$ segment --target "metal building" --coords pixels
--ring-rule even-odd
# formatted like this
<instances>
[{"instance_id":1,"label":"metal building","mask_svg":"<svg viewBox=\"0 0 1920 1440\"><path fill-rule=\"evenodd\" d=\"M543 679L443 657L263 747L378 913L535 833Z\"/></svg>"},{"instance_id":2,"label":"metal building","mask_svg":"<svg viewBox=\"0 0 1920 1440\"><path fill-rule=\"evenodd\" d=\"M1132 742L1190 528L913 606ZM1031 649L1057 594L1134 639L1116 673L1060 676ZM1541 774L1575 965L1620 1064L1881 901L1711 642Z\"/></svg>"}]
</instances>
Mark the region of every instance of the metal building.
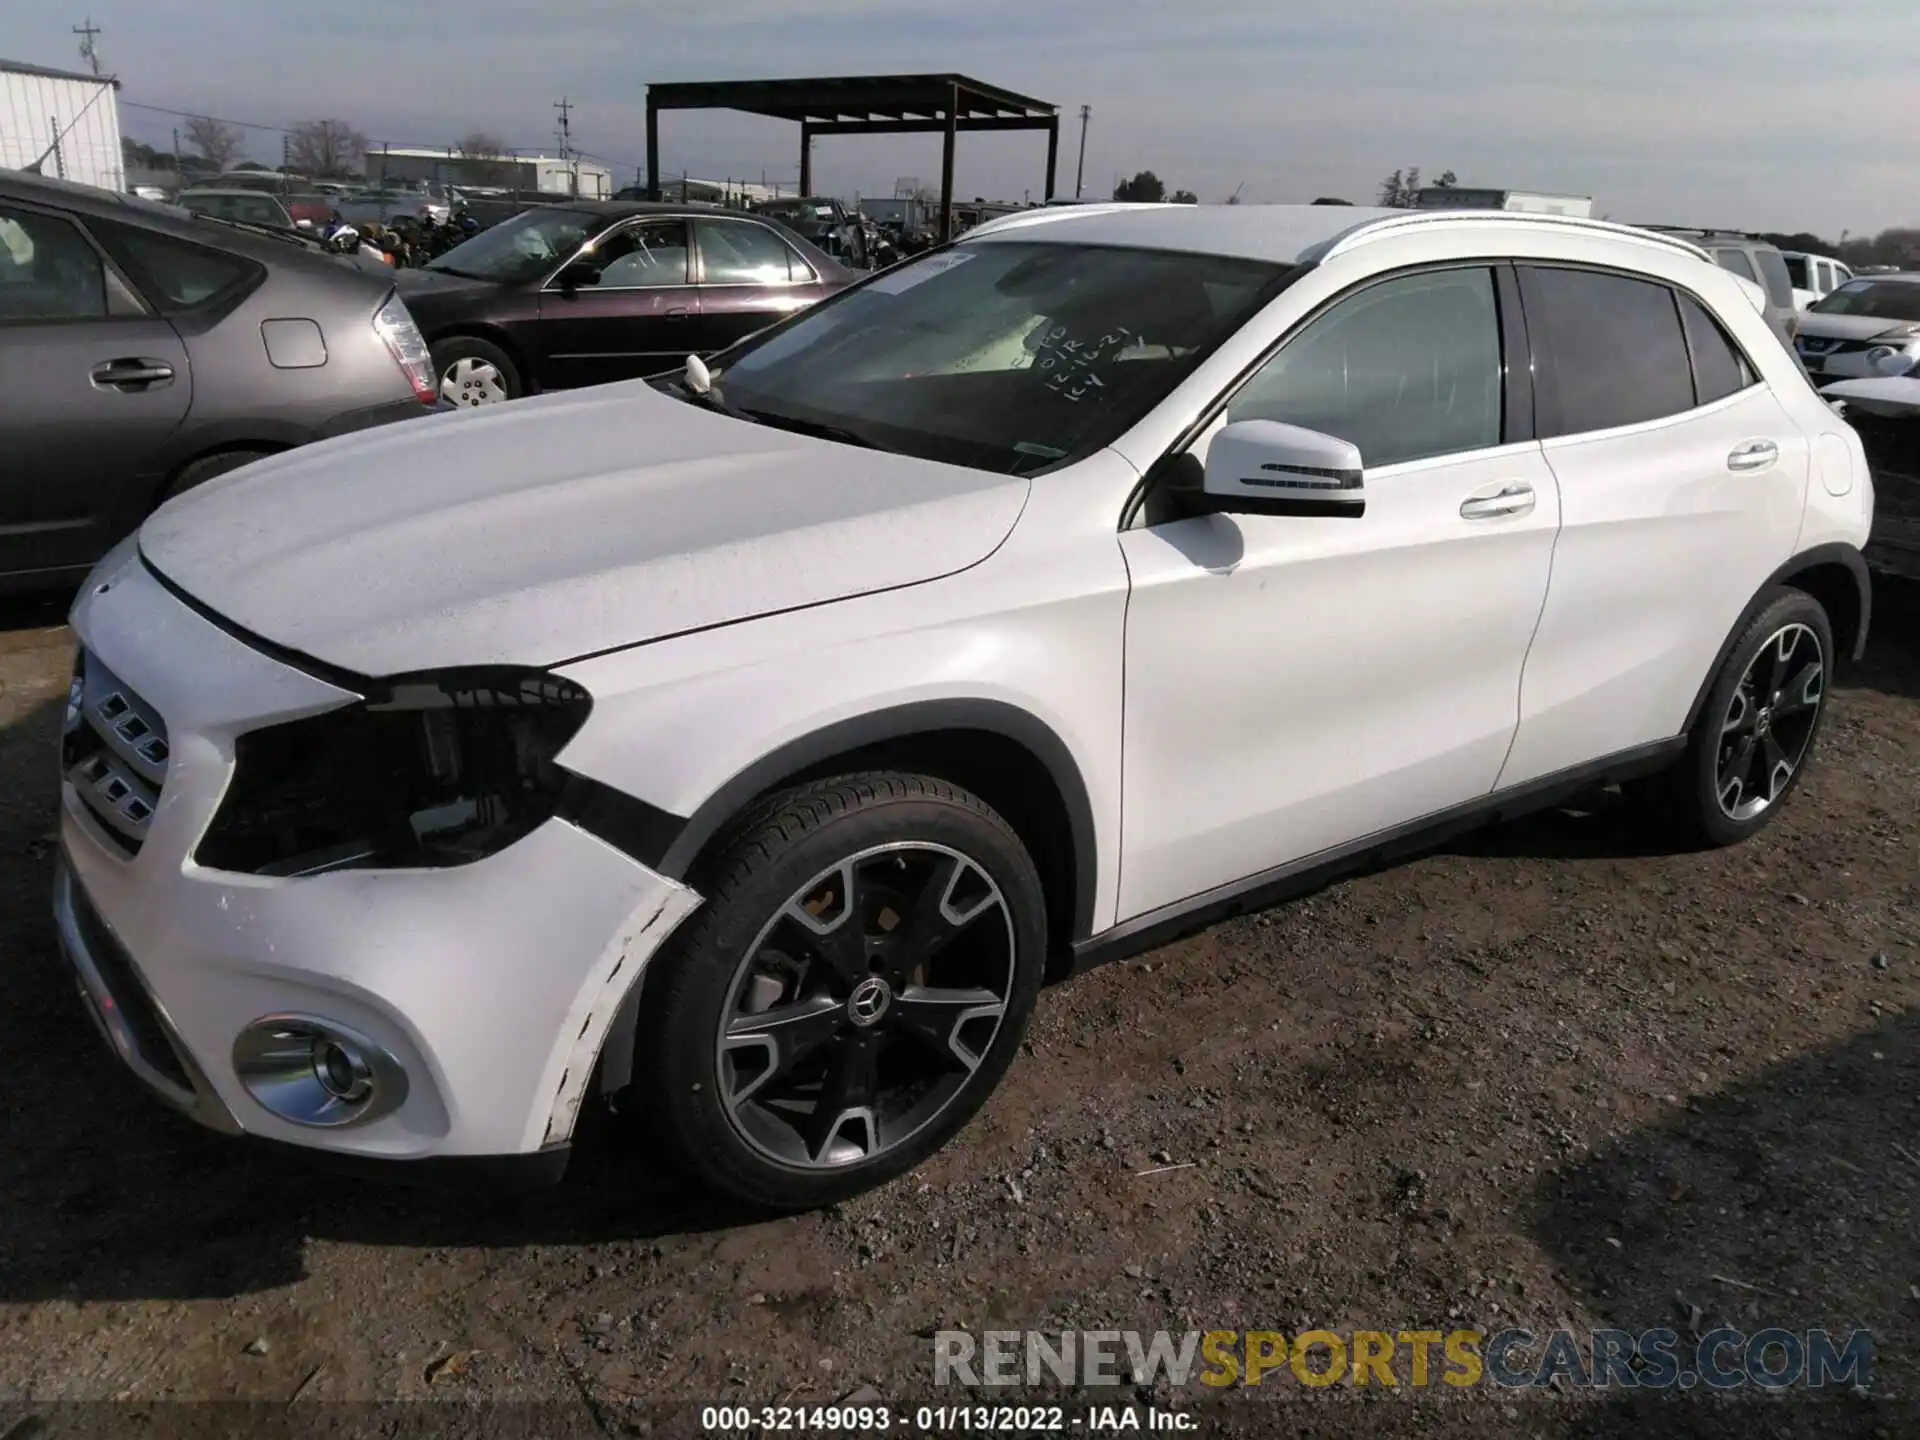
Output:
<instances>
[{"instance_id":1,"label":"metal building","mask_svg":"<svg viewBox=\"0 0 1920 1440\"><path fill-rule=\"evenodd\" d=\"M566 195L576 193L583 198L607 198L613 193L612 171L604 164L574 156L564 157L511 153L501 156L462 156L455 148L439 149L384 146L366 151L363 158L367 180L378 183L433 181L460 187Z\"/></svg>"},{"instance_id":2,"label":"metal building","mask_svg":"<svg viewBox=\"0 0 1920 1440\"><path fill-rule=\"evenodd\" d=\"M0 168L22 170L32 168L49 177L62 178L115 191L124 190L124 164L117 101L118 79L66 71L0 59Z\"/></svg>"}]
</instances>

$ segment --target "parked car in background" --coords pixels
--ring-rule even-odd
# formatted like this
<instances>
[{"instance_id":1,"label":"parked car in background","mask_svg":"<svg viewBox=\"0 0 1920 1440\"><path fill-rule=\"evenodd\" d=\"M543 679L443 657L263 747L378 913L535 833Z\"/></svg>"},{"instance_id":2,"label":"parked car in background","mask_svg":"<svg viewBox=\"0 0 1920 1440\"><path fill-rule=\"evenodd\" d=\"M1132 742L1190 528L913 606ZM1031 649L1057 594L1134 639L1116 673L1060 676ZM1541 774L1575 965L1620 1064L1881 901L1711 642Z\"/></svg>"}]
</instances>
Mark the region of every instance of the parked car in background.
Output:
<instances>
[{"instance_id":1,"label":"parked car in background","mask_svg":"<svg viewBox=\"0 0 1920 1440\"><path fill-rule=\"evenodd\" d=\"M1792 350L1800 313L1793 292L1794 284L1783 254L1773 243L1749 233L1707 229L1661 226L1647 228L1684 238L1704 248L1717 265L1764 288L1767 301L1766 316L1784 345Z\"/></svg>"},{"instance_id":2,"label":"parked car in background","mask_svg":"<svg viewBox=\"0 0 1920 1440\"><path fill-rule=\"evenodd\" d=\"M288 230L298 228L293 217L277 196L263 191L242 189L194 188L182 191L175 202L180 207L201 215Z\"/></svg>"},{"instance_id":3,"label":"parked car in background","mask_svg":"<svg viewBox=\"0 0 1920 1440\"><path fill-rule=\"evenodd\" d=\"M649 374L680 364L688 354L709 354L844 287L855 276L798 236L764 219L698 206L608 201L536 207L493 226L419 268L398 272L400 290L430 342L442 397L465 407L489 404L540 390L562 389Z\"/></svg>"},{"instance_id":4,"label":"parked car in background","mask_svg":"<svg viewBox=\"0 0 1920 1440\"><path fill-rule=\"evenodd\" d=\"M849 212L838 200L827 197L785 197L758 202L752 208L752 213L778 221L845 265L857 270L872 268L868 230L861 217Z\"/></svg>"},{"instance_id":5,"label":"parked car in background","mask_svg":"<svg viewBox=\"0 0 1920 1440\"><path fill-rule=\"evenodd\" d=\"M1782 251L1782 257L1786 264L1793 288L1795 304L1803 311L1853 277L1853 271L1843 262L1824 256L1812 255L1802 252Z\"/></svg>"},{"instance_id":6,"label":"parked car in background","mask_svg":"<svg viewBox=\"0 0 1920 1440\"><path fill-rule=\"evenodd\" d=\"M318 438L426 414L436 395L425 345L390 283L321 254L313 244L83 186L0 170L0 477L0 587L21 588L74 580L163 501L250 461Z\"/></svg>"},{"instance_id":7,"label":"parked car in background","mask_svg":"<svg viewBox=\"0 0 1920 1440\"><path fill-rule=\"evenodd\" d=\"M293 220L317 227L329 219L331 208L328 197L318 192L306 177L272 171L241 170L225 172L209 180L197 181L193 189L245 190L271 195L279 199Z\"/></svg>"},{"instance_id":8,"label":"parked car in background","mask_svg":"<svg viewBox=\"0 0 1920 1440\"><path fill-rule=\"evenodd\" d=\"M1903 376L1920 369L1920 273L1895 273L1856 277L1815 303L1802 315L1796 344L1803 363L1817 384L1839 379L1867 379Z\"/></svg>"},{"instance_id":9,"label":"parked car in background","mask_svg":"<svg viewBox=\"0 0 1920 1440\"><path fill-rule=\"evenodd\" d=\"M1632 780L1673 840L1736 844L1782 812L1813 750L1836 666L1865 646L1872 486L1857 437L1816 395L1732 277L1686 242L1574 218L1324 207L1184 207L1037 216L884 272L683 373L352 439L327 456L290 454L160 512L87 585L71 617L80 648L66 736L54 920L76 974L120 1052L153 1090L205 1124L416 1176L442 1162L557 1176L586 1105L616 1091L665 1153L716 1190L762 1207L821 1206L904 1173L954 1136L994 1089L1021 1045L1042 979L1139 951L1482 822ZM175 753L127 782L150 824L113 809L98 788L129 712ZM698 281L708 225L753 223L707 215L636 246ZM579 252L543 230L539 272Z\"/></svg>"}]
</instances>

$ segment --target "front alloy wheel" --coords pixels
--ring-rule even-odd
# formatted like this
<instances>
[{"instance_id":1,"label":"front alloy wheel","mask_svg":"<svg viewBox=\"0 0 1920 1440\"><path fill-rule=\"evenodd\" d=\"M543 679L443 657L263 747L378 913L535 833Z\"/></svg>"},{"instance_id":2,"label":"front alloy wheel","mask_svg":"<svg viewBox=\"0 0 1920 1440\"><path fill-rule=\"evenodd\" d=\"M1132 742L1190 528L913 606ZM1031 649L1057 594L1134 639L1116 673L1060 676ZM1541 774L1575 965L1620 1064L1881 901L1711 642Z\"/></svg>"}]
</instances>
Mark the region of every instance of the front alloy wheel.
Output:
<instances>
[{"instance_id":1,"label":"front alloy wheel","mask_svg":"<svg viewBox=\"0 0 1920 1440\"><path fill-rule=\"evenodd\" d=\"M708 900L650 967L640 1005L636 1094L690 1172L721 1193L765 1208L789 1210L830 1203L910 1170L957 1132L991 1092L1019 1047L1040 984L1046 947L1045 901L1036 869L1017 835L979 798L934 777L877 771L822 781L777 798L739 833L698 884Z\"/></svg>"},{"instance_id":2,"label":"front alloy wheel","mask_svg":"<svg viewBox=\"0 0 1920 1440\"><path fill-rule=\"evenodd\" d=\"M467 356L454 361L443 373L440 383L441 399L463 407L475 407L503 402L510 397L504 377L496 366L479 358Z\"/></svg>"},{"instance_id":3,"label":"front alloy wheel","mask_svg":"<svg viewBox=\"0 0 1920 1440\"><path fill-rule=\"evenodd\" d=\"M734 976L717 1036L716 1079L730 1118L747 1143L773 1161L809 1169L869 1161L909 1141L951 1104L988 1051L1005 1017L1015 981L1016 930L1004 896L979 862L944 845L905 842L873 847L848 857L802 885L762 929Z\"/></svg>"}]
</instances>

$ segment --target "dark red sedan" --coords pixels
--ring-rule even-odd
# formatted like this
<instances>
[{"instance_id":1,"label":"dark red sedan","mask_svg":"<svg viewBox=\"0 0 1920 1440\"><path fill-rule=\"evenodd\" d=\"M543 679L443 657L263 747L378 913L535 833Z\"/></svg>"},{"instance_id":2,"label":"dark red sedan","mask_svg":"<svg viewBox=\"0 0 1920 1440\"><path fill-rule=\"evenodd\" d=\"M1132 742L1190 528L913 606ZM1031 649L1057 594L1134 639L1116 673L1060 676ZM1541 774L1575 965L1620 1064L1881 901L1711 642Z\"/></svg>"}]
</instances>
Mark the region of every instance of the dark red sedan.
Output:
<instances>
[{"instance_id":1,"label":"dark red sedan","mask_svg":"<svg viewBox=\"0 0 1920 1440\"><path fill-rule=\"evenodd\" d=\"M708 355L846 286L856 275L777 222L714 208L633 202L580 202L532 208L483 231L419 269L399 271L395 278L406 304L430 343L443 398L461 405L489 404L526 394L649 375L677 366L690 354Z\"/></svg>"}]
</instances>

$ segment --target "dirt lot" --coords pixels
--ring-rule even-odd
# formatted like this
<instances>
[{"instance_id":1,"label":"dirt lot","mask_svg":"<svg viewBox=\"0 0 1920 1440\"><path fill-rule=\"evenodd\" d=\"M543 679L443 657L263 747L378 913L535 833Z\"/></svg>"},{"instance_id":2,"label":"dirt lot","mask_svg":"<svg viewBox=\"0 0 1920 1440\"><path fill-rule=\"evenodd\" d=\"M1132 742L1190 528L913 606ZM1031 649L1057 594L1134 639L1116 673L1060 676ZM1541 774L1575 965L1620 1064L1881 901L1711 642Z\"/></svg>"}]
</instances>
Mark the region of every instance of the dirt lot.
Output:
<instances>
[{"instance_id":1,"label":"dirt lot","mask_svg":"<svg viewBox=\"0 0 1920 1440\"><path fill-rule=\"evenodd\" d=\"M1878 1355L1870 1393L1625 1402L1617 1393L1336 1387L1158 1395L1199 1415L1203 1434L1920 1435L1920 589L1882 585L1871 655L1837 693L1814 769L1778 824L1744 849L1675 855L1617 809L1556 812L1089 976L1044 996L1028 1052L971 1131L920 1173L837 1210L767 1224L721 1213L655 1170L631 1138L587 1157L560 1191L527 1198L390 1192L247 1154L161 1111L109 1062L62 975L45 906L52 860L53 748L68 656L58 601L7 606L0 628L0 1432L171 1432L190 1422L232 1433L693 1433L699 1404L824 1403L868 1385L895 1403L962 1398L931 1388L934 1328L1333 1329L1781 1326L1871 1330ZM245 1412L169 1402L259 1401ZM488 1412L455 1402L541 1402Z\"/></svg>"}]
</instances>

